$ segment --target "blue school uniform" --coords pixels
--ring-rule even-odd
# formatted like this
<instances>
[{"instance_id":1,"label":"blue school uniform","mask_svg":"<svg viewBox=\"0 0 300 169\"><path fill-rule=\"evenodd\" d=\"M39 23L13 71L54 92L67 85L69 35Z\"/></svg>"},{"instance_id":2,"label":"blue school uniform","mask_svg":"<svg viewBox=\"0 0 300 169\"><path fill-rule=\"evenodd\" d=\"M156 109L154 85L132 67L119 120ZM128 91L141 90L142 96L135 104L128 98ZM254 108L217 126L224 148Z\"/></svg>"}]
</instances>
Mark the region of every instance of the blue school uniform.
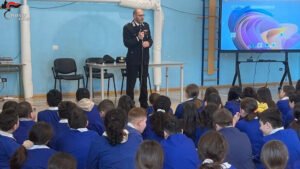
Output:
<instances>
[{"instance_id":1,"label":"blue school uniform","mask_svg":"<svg viewBox=\"0 0 300 169\"><path fill-rule=\"evenodd\" d=\"M293 114L292 110L289 105L289 101L288 97L286 97L282 99L277 102L277 106L279 110L280 110L282 114L282 118L283 122L285 128L287 128L290 123L294 118L293 119Z\"/></svg>"},{"instance_id":2,"label":"blue school uniform","mask_svg":"<svg viewBox=\"0 0 300 169\"><path fill-rule=\"evenodd\" d=\"M89 131L86 127L81 129L71 129L68 131L64 133L63 137L61 137L57 140L56 145L57 150L60 151L68 153L72 155L76 158L77 162L77 169L85 169L86 167L87 158L88 154L91 144L92 141L99 136L97 132L93 131Z\"/></svg>"},{"instance_id":3,"label":"blue school uniform","mask_svg":"<svg viewBox=\"0 0 300 169\"><path fill-rule=\"evenodd\" d=\"M192 140L183 134L172 134L165 140L161 141L161 144L164 151L164 169L198 169L200 162L196 149Z\"/></svg>"},{"instance_id":4,"label":"blue school uniform","mask_svg":"<svg viewBox=\"0 0 300 169\"><path fill-rule=\"evenodd\" d=\"M37 121L41 121L45 122L49 124L53 127L55 127L58 123L60 119L58 113L58 107L50 107L47 109L42 111L37 114Z\"/></svg>"},{"instance_id":5,"label":"blue school uniform","mask_svg":"<svg viewBox=\"0 0 300 169\"><path fill-rule=\"evenodd\" d=\"M184 104L186 103L194 100L195 99L191 98L186 101L177 105L177 107L175 111L175 115L178 119L182 119L183 117L184 110L183 107L184 109ZM201 113L204 108L204 104L202 104L200 108L197 110L199 114L200 113ZM202 102L200 99L199 100Z\"/></svg>"},{"instance_id":6,"label":"blue school uniform","mask_svg":"<svg viewBox=\"0 0 300 169\"><path fill-rule=\"evenodd\" d=\"M226 156L225 160L234 166L239 169L251 169L255 168L255 166L252 160L252 152L250 140L246 134L241 132L236 128L232 127L226 127L219 130L219 131L225 138L228 143L228 152Z\"/></svg>"},{"instance_id":7,"label":"blue school uniform","mask_svg":"<svg viewBox=\"0 0 300 169\"><path fill-rule=\"evenodd\" d=\"M49 158L56 153L56 151L44 145L35 145L28 150L27 151L27 156L26 160L22 166L22 168L20 169L47 169L48 163Z\"/></svg>"},{"instance_id":8,"label":"blue school uniform","mask_svg":"<svg viewBox=\"0 0 300 169\"><path fill-rule=\"evenodd\" d=\"M255 118L254 120L248 121L244 119L240 120L236 125L236 129L237 127L241 132L246 133L251 143L252 149L252 154L254 158L257 161L259 161L259 158L260 154L259 154L263 144L263 134L260 129L260 126L258 118Z\"/></svg>"},{"instance_id":9,"label":"blue school uniform","mask_svg":"<svg viewBox=\"0 0 300 169\"><path fill-rule=\"evenodd\" d=\"M276 129L271 133L273 134L268 135L263 138L264 143L266 143L269 141L274 140L278 140L283 142L286 146L288 150L289 156L288 165L287 163L287 168L293 168L294 164L300 159L300 142L297 135L295 131L291 129L283 129L283 127Z\"/></svg>"},{"instance_id":10,"label":"blue school uniform","mask_svg":"<svg viewBox=\"0 0 300 169\"><path fill-rule=\"evenodd\" d=\"M102 135L105 130L105 128L103 120L100 116L100 114L96 105L94 105L91 111L85 111L88 118L88 124L87 128L90 130L96 131L99 135Z\"/></svg>"},{"instance_id":11,"label":"blue school uniform","mask_svg":"<svg viewBox=\"0 0 300 169\"><path fill-rule=\"evenodd\" d=\"M135 135L135 137L140 139L141 143L143 140L143 138L141 133L136 129L135 128L131 123L128 123L126 127L126 128L129 132L131 134Z\"/></svg>"},{"instance_id":12,"label":"blue school uniform","mask_svg":"<svg viewBox=\"0 0 300 169\"><path fill-rule=\"evenodd\" d=\"M232 101L227 101L224 107L229 110L232 114L233 116L238 112L240 112L240 101L238 100L230 100Z\"/></svg>"},{"instance_id":13,"label":"blue school uniform","mask_svg":"<svg viewBox=\"0 0 300 169\"><path fill-rule=\"evenodd\" d=\"M13 135L9 133L1 131L0 132L0 168L3 169L8 169L10 168L9 165L10 158L12 157L14 153L20 146L13 137Z\"/></svg>"},{"instance_id":14,"label":"blue school uniform","mask_svg":"<svg viewBox=\"0 0 300 169\"><path fill-rule=\"evenodd\" d=\"M154 132L152 128L151 124L150 120L151 122L151 115L147 120L145 129L142 134L144 140L154 140L158 142L162 141L165 138L158 135Z\"/></svg>"},{"instance_id":15,"label":"blue school uniform","mask_svg":"<svg viewBox=\"0 0 300 169\"><path fill-rule=\"evenodd\" d=\"M53 149L57 150L57 147L56 149L57 144L56 143L59 138L64 136L64 133L70 130L68 123L68 120L67 119L64 119L60 120L58 124L53 128L54 130L54 134L52 138L49 143L49 146Z\"/></svg>"},{"instance_id":16,"label":"blue school uniform","mask_svg":"<svg viewBox=\"0 0 300 169\"><path fill-rule=\"evenodd\" d=\"M20 118L19 121L19 126L17 130L15 131L14 131L13 135L16 140L18 144L23 144L24 141L28 139L29 133L32 127L36 122L30 119L24 118Z\"/></svg>"},{"instance_id":17,"label":"blue school uniform","mask_svg":"<svg viewBox=\"0 0 300 169\"><path fill-rule=\"evenodd\" d=\"M203 135L209 131L213 130L212 129L205 127L197 127L196 130L196 137L194 141L196 148L198 145L198 143L200 139Z\"/></svg>"},{"instance_id":18,"label":"blue school uniform","mask_svg":"<svg viewBox=\"0 0 300 169\"><path fill-rule=\"evenodd\" d=\"M88 157L87 166L88 169L134 169L135 167L135 155L141 142L139 138L138 138L133 134L129 133L128 136L128 140L125 142L120 144L114 145L114 146L110 144L106 136L100 136L95 139L92 143L90 149Z\"/></svg>"},{"instance_id":19,"label":"blue school uniform","mask_svg":"<svg viewBox=\"0 0 300 169\"><path fill-rule=\"evenodd\" d=\"M147 114L147 117L151 116L149 115L151 114L155 111L154 110L153 106L148 106L146 110Z\"/></svg>"}]
</instances>

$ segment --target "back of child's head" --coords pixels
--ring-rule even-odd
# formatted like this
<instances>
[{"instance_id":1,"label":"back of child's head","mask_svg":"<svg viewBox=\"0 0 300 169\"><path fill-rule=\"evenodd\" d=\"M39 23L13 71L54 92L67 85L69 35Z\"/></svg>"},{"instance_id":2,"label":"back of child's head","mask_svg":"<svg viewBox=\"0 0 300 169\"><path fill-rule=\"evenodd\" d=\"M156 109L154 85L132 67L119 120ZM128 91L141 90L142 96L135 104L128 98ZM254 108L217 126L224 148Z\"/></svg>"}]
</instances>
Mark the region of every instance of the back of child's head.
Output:
<instances>
[{"instance_id":1,"label":"back of child's head","mask_svg":"<svg viewBox=\"0 0 300 169\"><path fill-rule=\"evenodd\" d=\"M161 146L158 142L150 140L144 140L140 145L137 151L135 158L136 169L162 169L163 167L164 158L164 154L163 150Z\"/></svg>"},{"instance_id":2,"label":"back of child's head","mask_svg":"<svg viewBox=\"0 0 300 169\"><path fill-rule=\"evenodd\" d=\"M182 132L182 127L180 126L182 126L180 122L175 116L169 115L164 118L164 122L163 127L165 132L169 135L180 133Z\"/></svg>"},{"instance_id":3,"label":"back of child's head","mask_svg":"<svg viewBox=\"0 0 300 169\"><path fill-rule=\"evenodd\" d=\"M163 111L168 113L169 112L170 112L171 105L171 101L169 97L162 95L161 95L154 104L153 106L154 110L155 111L162 110L160 111L164 110Z\"/></svg>"},{"instance_id":4,"label":"back of child's head","mask_svg":"<svg viewBox=\"0 0 300 169\"><path fill-rule=\"evenodd\" d=\"M75 129L82 128L86 128L88 121L87 117L83 110L79 108L75 107L77 108L75 108L70 111L70 115L68 119L68 123L70 127L71 128Z\"/></svg>"},{"instance_id":5,"label":"back of child's head","mask_svg":"<svg viewBox=\"0 0 300 169\"><path fill-rule=\"evenodd\" d=\"M248 98L243 98L241 101L241 105L240 103L241 109L245 112L242 114L245 114L245 119L251 121L249 120L253 120L256 116L257 117L256 111L258 107L257 101L255 99L247 97Z\"/></svg>"},{"instance_id":6,"label":"back of child's head","mask_svg":"<svg viewBox=\"0 0 300 169\"><path fill-rule=\"evenodd\" d=\"M228 99L226 100L230 101L237 100L241 98L241 95L242 91L241 87L237 86L232 86L229 90L228 95Z\"/></svg>"},{"instance_id":7,"label":"back of child's head","mask_svg":"<svg viewBox=\"0 0 300 169\"><path fill-rule=\"evenodd\" d=\"M289 102L294 103L295 104L300 103L300 93L294 93L290 95L289 98Z\"/></svg>"},{"instance_id":8,"label":"back of child's head","mask_svg":"<svg viewBox=\"0 0 300 169\"><path fill-rule=\"evenodd\" d=\"M16 101L7 101L3 104L2 108L2 112L3 111L7 109L11 109L15 110L18 104Z\"/></svg>"},{"instance_id":9,"label":"back of child's head","mask_svg":"<svg viewBox=\"0 0 300 169\"><path fill-rule=\"evenodd\" d=\"M206 133L200 138L200 139L198 143L198 152L200 157L203 162L200 168L206 169L215 168L220 168L221 164L222 164L227 152L228 148L228 144L226 140L223 135L216 131L210 131Z\"/></svg>"},{"instance_id":10,"label":"back of child's head","mask_svg":"<svg viewBox=\"0 0 300 169\"><path fill-rule=\"evenodd\" d=\"M26 101L23 101L19 103L18 104L16 108L16 112L19 116L19 118L26 118L30 117L30 116L33 111L32 107L30 103Z\"/></svg>"},{"instance_id":11,"label":"back of child's head","mask_svg":"<svg viewBox=\"0 0 300 169\"><path fill-rule=\"evenodd\" d=\"M207 128L212 129L214 128L213 123L213 115L215 111L219 109L218 105L217 105L213 103L208 103L200 114L200 126L203 128Z\"/></svg>"},{"instance_id":12,"label":"back of child's head","mask_svg":"<svg viewBox=\"0 0 300 169\"><path fill-rule=\"evenodd\" d=\"M274 101L273 101L270 89L266 87L262 87L258 89L257 92L257 100L260 102L267 103L268 105L268 107L272 107L274 108L276 106Z\"/></svg>"},{"instance_id":13,"label":"back of child's head","mask_svg":"<svg viewBox=\"0 0 300 169\"><path fill-rule=\"evenodd\" d=\"M59 90L55 89L50 90L47 94L47 102L50 107L57 107L58 105L62 100L62 94Z\"/></svg>"},{"instance_id":14,"label":"back of child's head","mask_svg":"<svg viewBox=\"0 0 300 169\"><path fill-rule=\"evenodd\" d=\"M106 112L115 108L115 106L113 102L112 101L108 99L105 99L101 101L98 106L98 111L102 112Z\"/></svg>"},{"instance_id":15,"label":"back of child's head","mask_svg":"<svg viewBox=\"0 0 300 169\"><path fill-rule=\"evenodd\" d=\"M135 107L135 103L134 102L131 98L131 97L127 95L124 95L120 97L118 103L117 108L124 110L127 114L129 111L130 110Z\"/></svg>"},{"instance_id":16,"label":"back of child's head","mask_svg":"<svg viewBox=\"0 0 300 169\"><path fill-rule=\"evenodd\" d=\"M270 123L273 129L278 128L283 126L283 122L282 118L281 113L278 109L274 108L270 108L266 110L259 115L259 120L264 124L268 122L269 123Z\"/></svg>"},{"instance_id":17,"label":"back of child's head","mask_svg":"<svg viewBox=\"0 0 300 169\"><path fill-rule=\"evenodd\" d=\"M212 93L209 95L208 96L206 100L206 104L211 103L217 104L220 108L222 105L222 103L221 98L218 93Z\"/></svg>"},{"instance_id":18,"label":"back of child's head","mask_svg":"<svg viewBox=\"0 0 300 169\"><path fill-rule=\"evenodd\" d=\"M48 162L48 168L46 169L76 169L77 167L77 162L75 158L71 155L67 153L62 152L58 152L51 157Z\"/></svg>"},{"instance_id":19,"label":"back of child's head","mask_svg":"<svg viewBox=\"0 0 300 169\"><path fill-rule=\"evenodd\" d=\"M232 124L233 117L231 112L225 108L221 108L223 109L218 109L215 113L214 111L213 117L213 121L214 125L219 125L220 127L224 127L231 126Z\"/></svg>"},{"instance_id":20,"label":"back of child's head","mask_svg":"<svg viewBox=\"0 0 300 169\"><path fill-rule=\"evenodd\" d=\"M13 129L13 127L17 124L19 120L18 115L15 111L16 110L11 109L7 109L5 110L1 113L0 114L0 130L7 132L8 131L12 129Z\"/></svg>"},{"instance_id":21,"label":"back of child's head","mask_svg":"<svg viewBox=\"0 0 300 169\"><path fill-rule=\"evenodd\" d=\"M218 90L216 88L212 87L208 87L208 89L207 87L205 92L204 99L202 100L207 101L207 97L212 93L216 93L219 94Z\"/></svg>"},{"instance_id":22,"label":"back of child's head","mask_svg":"<svg viewBox=\"0 0 300 169\"><path fill-rule=\"evenodd\" d=\"M53 136L53 132L52 127L48 124L44 122L37 122L37 123L33 125L29 132L28 139L35 145L46 145L52 137ZM11 158L10 163L10 168L13 169L20 169L26 160L27 156L27 151L25 147L24 146L20 146L15 152Z\"/></svg>"},{"instance_id":23,"label":"back of child's head","mask_svg":"<svg viewBox=\"0 0 300 169\"><path fill-rule=\"evenodd\" d=\"M70 101L63 101L59 103L58 108L58 112L60 119L68 119L70 115L71 110L77 107L77 106L74 102Z\"/></svg>"},{"instance_id":24,"label":"back of child's head","mask_svg":"<svg viewBox=\"0 0 300 169\"><path fill-rule=\"evenodd\" d=\"M285 169L289 158L289 154L286 146L285 145L285 144L278 140L274 140L267 142L262 148L262 149L260 157L262 162L266 168L267 169Z\"/></svg>"},{"instance_id":25,"label":"back of child's head","mask_svg":"<svg viewBox=\"0 0 300 169\"><path fill-rule=\"evenodd\" d=\"M113 109L109 111L108 111L105 117L104 122L106 129L107 138L110 144L112 145L116 145L121 143L123 139L123 138L126 134L124 131L125 126L127 121L126 113L121 109Z\"/></svg>"},{"instance_id":26,"label":"back of child's head","mask_svg":"<svg viewBox=\"0 0 300 169\"><path fill-rule=\"evenodd\" d=\"M155 105L154 104L159 97L161 95L157 93L151 93L149 97L149 101L151 105Z\"/></svg>"},{"instance_id":27,"label":"back of child's head","mask_svg":"<svg viewBox=\"0 0 300 169\"><path fill-rule=\"evenodd\" d=\"M257 99L257 94L254 88L252 87L245 87L243 90L242 94L242 98L248 97L252 98Z\"/></svg>"},{"instance_id":28,"label":"back of child's head","mask_svg":"<svg viewBox=\"0 0 300 169\"><path fill-rule=\"evenodd\" d=\"M135 107L137 108L132 108L128 113L128 122L132 122L138 119L145 118L147 118L147 114L145 110L146 109Z\"/></svg>"},{"instance_id":29,"label":"back of child's head","mask_svg":"<svg viewBox=\"0 0 300 169\"><path fill-rule=\"evenodd\" d=\"M79 100L86 98L84 99L89 99L90 97L90 93L88 89L86 88L79 88L76 92L76 100L79 101L81 101Z\"/></svg>"},{"instance_id":30,"label":"back of child's head","mask_svg":"<svg viewBox=\"0 0 300 169\"><path fill-rule=\"evenodd\" d=\"M199 87L195 84L190 84L186 87L185 91L188 98L197 98L199 95Z\"/></svg>"},{"instance_id":31,"label":"back of child's head","mask_svg":"<svg viewBox=\"0 0 300 169\"><path fill-rule=\"evenodd\" d=\"M200 120L199 113L198 113L196 105L192 102L187 102L183 104L183 116L182 120L183 130L184 134L193 139L195 139L195 131L198 126L199 126Z\"/></svg>"},{"instance_id":32,"label":"back of child's head","mask_svg":"<svg viewBox=\"0 0 300 169\"><path fill-rule=\"evenodd\" d=\"M286 85L282 87L282 91L285 93L284 96L288 97L293 94L294 94L296 90L295 90L294 86L290 85Z\"/></svg>"}]
</instances>

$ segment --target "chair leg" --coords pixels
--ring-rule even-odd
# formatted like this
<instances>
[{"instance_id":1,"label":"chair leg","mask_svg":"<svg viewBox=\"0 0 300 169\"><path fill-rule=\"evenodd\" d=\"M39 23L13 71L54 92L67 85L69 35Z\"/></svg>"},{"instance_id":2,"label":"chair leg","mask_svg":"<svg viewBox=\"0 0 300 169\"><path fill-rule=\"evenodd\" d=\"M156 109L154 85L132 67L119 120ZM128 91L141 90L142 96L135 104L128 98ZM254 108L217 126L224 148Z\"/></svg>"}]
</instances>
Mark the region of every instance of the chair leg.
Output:
<instances>
[{"instance_id":1,"label":"chair leg","mask_svg":"<svg viewBox=\"0 0 300 169\"><path fill-rule=\"evenodd\" d=\"M115 79L113 75L112 79L113 77L113 83L114 87L115 97L117 97L116 87L115 83Z\"/></svg>"},{"instance_id":2,"label":"chair leg","mask_svg":"<svg viewBox=\"0 0 300 169\"><path fill-rule=\"evenodd\" d=\"M122 76L121 91L121 95L122 95L123 89L124 80L124 76Z\"/></svg>"},{"instance_id":3,"label":"chair leg","mask_svg":"<svg viewBox=\"0 0 300 169\"><path fill-rule=\"evenodd\" d=\"M88 88L88 86L89 78L87 78L86 84L86 88Z\"/></svg>"},{"instance_id":4,"label":"chair leg","mask_svg":"<svg viewBox=\"0 0 300 169\"><path fill-rule=\"evenodd\" d=\"M85 82L84 78L82 78L83 86L84 88L85 86ZM87 87L86 86L86 88L87 88Z\"/></svg>"},{"instance_id":5,"label":"chair leg","mask_svg":"<svg viewBox=\"0 0 300 169\"><path fill-rule=\"evenodd\" d=\"M61 79L59 79L60 92L62 92Z\"/></svg>"},{"instance_id":6,"label":"chair leg","mask_svg":"<svg viewBox=\"0 0 300 169\"><path fill-rule=\"evenodd\" d=\"M108 82L107 91L107 97L109 97L109 93L110 83L110 78L108 78Z\"/></svg>"},{"instance_id":7,"label":"chair leg","mask_svg":"<svg viewBox=\"0 0 300 169\"><path fill-rule=\"evenodd\" d=\"M148 78L149 84L150 92L152 95L152 92L151 81L149 76L148 74Z\"/></svg>"},{"instance_id":8,"label":"chair leg","mask_svg":"<svg viewBox=\"0 0 300 169\"><path fill-rule=\"evenodd\" d=\"M56 78L54 84L54 89L56 89Z\"/></svg>"},{"instance_id":9,"label":"chair leg","mask_svg":"<svg viewBox=\"0 0 300 169\"><path fill-rule=\"evenodd\" d=\"M78 79L78 90L80 86L80 79Z\"/></svg>"}]
</instances>

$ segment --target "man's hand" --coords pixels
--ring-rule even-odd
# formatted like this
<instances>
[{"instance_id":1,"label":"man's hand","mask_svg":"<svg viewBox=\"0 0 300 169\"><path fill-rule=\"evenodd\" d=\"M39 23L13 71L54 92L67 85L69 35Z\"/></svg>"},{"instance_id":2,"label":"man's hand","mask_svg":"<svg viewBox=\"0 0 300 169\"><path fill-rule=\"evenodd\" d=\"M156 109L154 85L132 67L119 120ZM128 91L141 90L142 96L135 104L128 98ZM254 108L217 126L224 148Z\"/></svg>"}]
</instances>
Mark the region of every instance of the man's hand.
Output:
<instances>
[{"instance_id":1,"label":"man's hand","mask_svg":"<svg viewBox=\"0 0 300 169\"><path fill-rule=\"evenodd\" d=\"M145 35L143 31L141 32L139 32L138 37L141 41L142 40L144 39L144 35Z\"/></svg>"},{"instance_id":2,"label":"man's hand","mask_svg":"<svg viewBox=\"0 0 300 169\"><path fill-rule=\"evenodd\" d=\"M145 48L148 48L150 45L149 41L144 41L142 45L144 49Z\"/></svg>"}]
</instances>

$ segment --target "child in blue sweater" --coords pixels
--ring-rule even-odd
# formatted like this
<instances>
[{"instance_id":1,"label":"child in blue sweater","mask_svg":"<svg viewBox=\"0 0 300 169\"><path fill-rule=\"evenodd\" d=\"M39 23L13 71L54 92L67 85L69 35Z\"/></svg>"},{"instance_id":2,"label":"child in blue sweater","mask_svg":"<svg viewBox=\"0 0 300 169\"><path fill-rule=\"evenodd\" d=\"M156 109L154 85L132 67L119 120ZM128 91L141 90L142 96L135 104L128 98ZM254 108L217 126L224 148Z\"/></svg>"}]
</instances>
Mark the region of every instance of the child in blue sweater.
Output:
<instances>
[{"instance_id":1,"label":"child in blue sweater","mask_svg":"<svg viewBox=\"0 0 300 169\"><path fill-rule=\"evenodd\" d=\"M0 113L0 160L0 168L3 169L9 169L9 161L13 154L19 147L20 146L16 141L12 133L18 128L19 124L18 116L13 109L7 109Z\"/></svg>"},{"instance_id":2,"label":"child in blue sweater","mask_svg":"<svg viewBox=\"0 0 300 169\"><path fill-rule=\"evenodd\" d=\"M149 100L150 104L147 108L146 110L147 114L147 117L154 112L154 110L153 106L157 99L159 98L160 94L156 93L151 93L149 97Z\"/></svg>"},{"instance_id":3,"label":"child in blue sweater","mask_svg":"<svg viewBox=\"0 0 300 169\"><path fill-rule=\"evenodd\" d=\"M103 136L100 136L93 141L91 145L88 157L87 166L88 169L100 169L104 168L125 169L135 169L135 155L139 146L141 142L140 138L135 135L137 134L130 133L126 128L127 118L126 114L123 110L119 109L114 109L107 112L104 122L105 122L106 131L104 132Z\"/></svg>"},{"instance_id":4,"label":"child in blue sweater","mask_svg":"<svg viewBox=\"0 0 300 169\"><path fill-rule=\"evenodd\" d=\"M164 158L164 154L163 150L161 146L158 142L149 140L145 140L147 141L142 142L137 151L135 159L136 169L162 169L163 167Z\"/></svg>"},{"instance_id":5,"label":"child in blue sweater","mask_svg":"<svg viewBox=\"0 0 300 169\"><path fill-rule=\"evenodd\" d=\"M49 141L53 135L53 131L50 125L44 122L37 122L32 128L29 133L29 140L34 144L29 148L27 149L23 146L19 147L17 151L16 151L11 159L10 164L11 169L27 169L32 168L47 169L47 166L49 158L55 153L55 150L51 149L47 146L46 145Z\"/></svg>"},{"instance_id":6,"label":"child in blue sweater","mask_svg":"<svg viewBox=\"0 0 300 169\"><path fill-rule=\"evenodd\" d=\"M62 100L62 93L59 91L55 89L51 89L47 94L47 103L49 107L48 108L44 110L39 112L37 115L37 121L43 121L49 124L53 127L55 127L58 123L60 119L58 113L58 105Z\"/></svg>"},{"instance_id":7,"label":"child in blue sweater","mask_svg":"<svg viewBox=\"0 0 300 169\"><path fill-rule=\"evenodd\" d=\"M293 129L284 129L280 111L278 109L274 109L270 108L262 113L260 116L260 128L264 135L263 142L266 143L272 140L278 140L284 143L288 150L289 156L288 165L287 163L287 168L293 168L294 164L300 159L300 142L296 133Z\"/></svg>"},{"instance_id":8,"label":"child in blue sweater","mask_svg":"<svg viewBox=\"0 0 300 169\"><path fill-rule=\"evenodd\" d=\"M2 109L2 111L5 111L7 109L11 109L15 110L18 104L18 102L12 100L8 100L10 101L7 101L3 104Z\"/></svg>"},{"instance_id":9,"label":"child in blue sweater","mask_svg":"<svg viewBox=\"0 0 300 169\"><path fill-rule=\"evenodd\" d=\"M228 94L228 98L226 103L224 107L228 109L232 114L233 116L238 112L240 111L240 100L241 94L242 92L240 87L236 86L232 86L229 90Z\"/></svg>"},{"instance_id":10,"label":"child in blue sweater","mask_svg":"<svg viewBox=\"0 0 300 169\"><path fill-rule=\"evenodd\" d=\"M161 144L164 151L164 169L196 169L200 166L200 161L194 144L193 140L192 140L182 133L182 129L178 120L174 116L170 116L167 118L165 118L164 125L164 134L165 140L161 141Z\"/></svg>"},{"instance_id":11,"label":"child in blue sweater","mask_svg":"<svg viewBox=\"0 0 300 169\"><path fill-rule=\"evenodd\" d=\"M215 131L211 131L204 134L201 138L198 143L198 152L201 159L203 161L200 167L202 169L216 168L227 169L235 169L235 167L228 163L224 161L226 154L228 151L228 144L223 136L219 133Z\"/></svg>"},{"instance_id":12,"label":"child in blue sweater","mask_svg":"<svg viewBox=\"0 0 300 169\"><path fill-rule=\"evenodd\" d=\"M75 158L71 155L67 153L61 152L59 152L55 154L49 159L48 166L48 168L46 169L77 169L77 162Z\"/></svg>"},{"instance_id":13,"label":"child in blue sweater","mask_svg":"<svg viewBox=\"0 0 300 169\"><path fill-rule=\"evenodd\" d=\"M295 93L295 88L293 86L285 85L287 86L282 86L284 87L280 90L279 97L280 100L277 102L277 106L282 115L283 125L284 127L288 127L290 122L293 120L292 110L289 105L289 96Z\"/></svg>"},{"instance_id":14,"label":"child in blue sweater","mask_svg":"<svg viewBox=\"0 0 300 169\"><path fill-rule=\"evenodd\" d=\"M86 115L82 110L78 108L74 108L70 113L71 113L70 117L68 118L68 122L70 129L71 130L66 131L63 136L58 139L56 143L57 145L56 147L58 151L60 151L68 153L72 155L76 158L77 162L77 169L85 169L86 167L87 158L90 147L92 141L99 136L97 132L90 130L89 131L86 127L88 122L87 119Z\"/></svg>"},{"instance_id":15,"label":"child in blue sweater","mask_svg":"<svg viewBox=\"0 0 300 169\"><path fill-rule=\"evenodd\" d=\"M18 104L16 108L16 112L19 116L19 126L17 130L13 133L14 137L19 144L23 144L24 141L28 139L28 136L29 132L34 124L35 124L32 107L30 103L26 101L25 101L18 103Z\"/></svg>"},{"instance_id":16,"label":"child in blue sweater","mask_svg":"<svg viewBox=\"0 0 300 169\"><path fill-rule=\"evenodd\" d=\"M128 122L126 128L130 133L134 134L138 137L140 137L141 141L143 140L142 135L143 132L146 126L147 116L146 111L142 108L132 108L128 113Z\"/></svg>"}]
</instances>

